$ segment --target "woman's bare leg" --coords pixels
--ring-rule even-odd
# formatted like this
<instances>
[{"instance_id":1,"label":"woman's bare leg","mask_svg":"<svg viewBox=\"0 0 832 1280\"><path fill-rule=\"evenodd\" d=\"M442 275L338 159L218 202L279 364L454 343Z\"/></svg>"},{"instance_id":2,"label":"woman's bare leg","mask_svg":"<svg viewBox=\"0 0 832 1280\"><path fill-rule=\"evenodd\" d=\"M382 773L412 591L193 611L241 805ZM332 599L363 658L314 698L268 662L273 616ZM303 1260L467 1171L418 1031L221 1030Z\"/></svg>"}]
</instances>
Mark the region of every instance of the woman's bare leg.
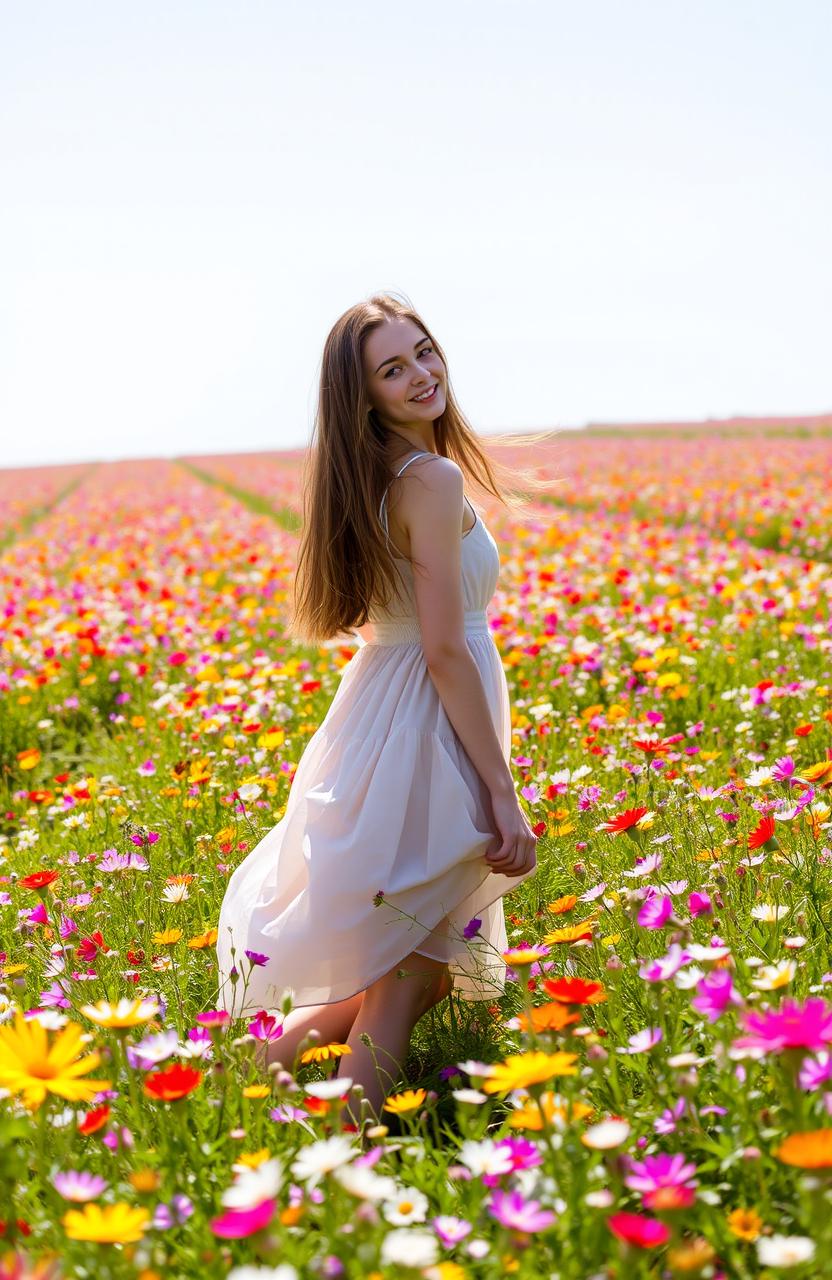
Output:
<instances>
[{"instance_id":1,"label":"woman's bare leg","mask_svg":"<svg viewBox=\"0 0 832 1280\"><path fill-rule=\"evenodd\" d=\"M363 1087L364 1096L378 1117L383 1103L398 1079L415 1024L423 1015L449 992L451 986L447 964L413 952L392 971L375 982L364 993L362 1003L346 1041L353 1053L339 1063L339 1072ZM365 1045L361 1038L364 1034L370 1038L371 1046ZM398 976L402 970L406 976Z\"/></svg>"},{"instance_id":2,"label":"woman's bare leg","mask_svg":"<svg viewBox=\"0 0 832 1280\"><path fill-rule=\"evenodd\" d=\"M283 1022L283 1033L278 1039L258 1048L258 1061L263 1068L276 1061L280 1061L288 1069L292 1069L300 1044L312 1029L320 1033L322 1043L345 1042L362 1003L364 993L360 992L349 999L335 1003L301 1007L291 1010Z\"/></svg>"}]
</instances>

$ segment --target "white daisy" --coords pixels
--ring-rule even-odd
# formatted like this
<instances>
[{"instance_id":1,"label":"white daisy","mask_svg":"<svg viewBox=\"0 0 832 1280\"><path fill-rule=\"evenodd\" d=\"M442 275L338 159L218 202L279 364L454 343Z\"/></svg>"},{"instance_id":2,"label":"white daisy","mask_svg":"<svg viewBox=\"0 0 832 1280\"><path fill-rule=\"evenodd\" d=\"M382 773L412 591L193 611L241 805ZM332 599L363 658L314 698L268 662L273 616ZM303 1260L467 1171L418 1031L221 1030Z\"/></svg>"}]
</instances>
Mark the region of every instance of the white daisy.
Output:
<instances>
[{"instance_id":1,"label":"white daisy","mask_svg":"<svg viewBox=\"0 0 832 1280\"><path fill-rule=\"evenodd\" d=\"M386 1220L398 1226L404 1226L414 1222L422 1222L426 1220L429 1204L427 1197L421 1192L414 1188L402 1188L397 1190L396 1194L384 1203L382 1207L382 1213Z\"/></svg>"},{"instance_id":2,"label":"white daisy","mask_svg":"<svg viewBox=\"0 0 832 1280\"><path fill-rule=\"evenodd\" d=\"M187 883L176 883L174 884L165 885L162 891L162 899L169 903L179 903L189 898L189 891Z\"/></svg>"},{"instance_id":3,"label":"white daisy","mask_svg":"<svg viewBox=\"0 0 832 1280\"><path fill-rule=\"evenodd\" d=\"M313 1186L326 1174L347 1163L357 1155L358 1151L349 1140L338 1134L327 1139L319 1140L300 1150L298 1157L291 1166L291 1171L296 1178Z\"/></svg>"},{"instance_id":4,"label":"white daisy","mask_svg":"<svg viewBox=\"0 0 832 1280\"><path fill-rule=\"evenodd\" d=\"M762 1237L756 1241L759 1261L765 1266L780 1267L789 1267L799 1265L811 1259L815 1252L815 1244L812 1239L802 1236L787 1236L775 1234L770 1237Z\"/></svg>"},{"instance_id":5,"label":"white daisy","mask_svg":"<svg viewBox=\"0 0 832 1280\"><path fill-rule=\"evenodd\" d=\"M498 1146L495 1141L488 1139L477 1141L468 1139L462 1143L459 1153L459 1159L475 1176L504 1174L512 1171L512 1157L507 1148Z\"/></svg>"},{"instance_id":6,"label":"white daisy","mask_svg":"<svg viewBox=\"0 0 832 1280\"><path fill-rule=\"evenodd\" d=\"M376 1174L371 1168L354 1164L345 1164L336 1170L333 1175L340 1185L350 1194L360 1199L376 1202L393 1199L397 1193L398 1188L393 1178Z\"/></svg>"},{"instance_id":7,"label":"white daisy","mask_svg":"<svg viewBox=\"0 0 832 1280\"><path fill-rule=\"evenodd\" d=\"M221 1201L225 1207L236 1210L245 1210L254 1208L265 1200L276 1198L283 1181L283 1169L280 1161L272 1158L253 1168L246 1166L234 1165L237 1175L233 1184L222 1193Z\"/></svg>"},{"instance_id":8,"label":"white daisy","mask_svg":"<svg viewBox=\"0 0 832 1280\"><path fill-rule=\"evenodd\" d=\"M428 1231L404 1227L391 1230L383 1240L381 1250L381 1263L416 1268L431 1266L438 1260L438 1244L433 1234Z\"/></svg>"}]
</instances>

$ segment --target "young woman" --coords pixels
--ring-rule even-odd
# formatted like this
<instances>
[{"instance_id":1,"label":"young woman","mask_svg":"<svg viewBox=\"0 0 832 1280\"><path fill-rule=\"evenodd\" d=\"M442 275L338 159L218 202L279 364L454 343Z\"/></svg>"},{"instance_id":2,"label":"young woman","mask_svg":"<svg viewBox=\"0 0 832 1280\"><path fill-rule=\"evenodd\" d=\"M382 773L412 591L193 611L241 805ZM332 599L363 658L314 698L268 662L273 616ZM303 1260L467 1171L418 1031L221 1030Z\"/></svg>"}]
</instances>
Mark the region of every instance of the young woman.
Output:
<instances>
[{"instance_id":1,"label":"young woman","mask_svg":"<svg viewBox=\"0 0 832 1280\"><path fill-rule=\"evenodd\" d=\"M376 1112L398 1078L415 1022L453 987L465 998L490 999L503 991L506 941L502 896L535 871L535 837L519 805L509 765L511 726L507 679L485 613L497 585L500 561L495 539L463 493L466 472L500 498L491 465L454 401L443 351L414 309L385 293L350 308L332 328L324 349L316 433L305 474L303 535L299 549L290 635L314 645L353 633L360 646L344 669L327 714L300 757L283 817L249 853L229 879L218 924L219 1004L234 1015L279 1008L287 991L294 1005L268 1055L290 1066L309 1030L352 1049L343 1067Z\"/></svg>"}]
</instances>

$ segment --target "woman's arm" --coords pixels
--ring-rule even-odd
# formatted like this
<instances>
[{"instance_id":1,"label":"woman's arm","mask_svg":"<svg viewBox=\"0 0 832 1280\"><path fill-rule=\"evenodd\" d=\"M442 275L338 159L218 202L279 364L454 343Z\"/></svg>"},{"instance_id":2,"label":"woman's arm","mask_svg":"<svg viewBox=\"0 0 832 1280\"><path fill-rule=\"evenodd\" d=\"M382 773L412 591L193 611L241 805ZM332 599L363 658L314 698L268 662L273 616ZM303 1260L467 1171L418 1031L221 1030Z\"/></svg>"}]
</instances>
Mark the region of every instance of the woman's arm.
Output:
<instances>
[{"instance_id":1,"label":"woman's arm","mask_svg":"<svg viewBox=\"0 0 832 1280\"><path fill-rule=\"evenodd\" d=\"M408 470L420 465L419 485L409 485L400 502L400 514L409 536L414 574L414 592L427 668L448 717L468 755L489 791L498 846L485 854L492 871L511 876L521 875L535 866L535 837L519 805L510 769L495 730L478 666L466 641L461 571L461 529L464 500L462 471L452 459L421 459Z\"/></svg>"}]
</instances>

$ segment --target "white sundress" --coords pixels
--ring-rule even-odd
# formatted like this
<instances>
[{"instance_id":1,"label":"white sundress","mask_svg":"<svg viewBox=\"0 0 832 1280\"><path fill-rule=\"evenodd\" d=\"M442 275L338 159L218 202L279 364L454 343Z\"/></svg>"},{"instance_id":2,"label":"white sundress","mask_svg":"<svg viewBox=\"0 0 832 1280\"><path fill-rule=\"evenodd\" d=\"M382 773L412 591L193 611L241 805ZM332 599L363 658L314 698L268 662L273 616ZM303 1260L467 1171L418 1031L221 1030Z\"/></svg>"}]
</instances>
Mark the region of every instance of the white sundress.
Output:
<instances>
[{"instance_id":1,"label":"white sundress","mask_svg":"<svg viewBox=\"0 0 832 1280\"><path fill-rule=\"evenodd\" d=\"M246 855L229 879L220 912L217 944L219 1007L236 1016L277 1008L288 989L296 1006L333 1003L351 997L397 967L413 951L449 963L456 993L470 1000L494 999L504 990L506 935L502 897L534 872L514 878L491 872L483 854L489 846L497 847L490 796L450 722L425 664L414 597L412 564L393 550L386 519L385 492L379 513L393 556L401 562L404 580L387 610L375 612L371 642L356 634L360 647L343 669L339 686L319 727L310 738L297 765L283 816ZM501 561L496 543L477 512L475 524L462 535L461 564L466 641L478 667L504 757L508 762L511 744L510 700L503 664L490 631L486 609L496 589ZM268 957L266 965L250 966L246 949ZM396 474L420 457L436 455L426 452L413 455ZM233 966L240 975L235 985L228 979Z\"/></svg>"}]
</instances>

